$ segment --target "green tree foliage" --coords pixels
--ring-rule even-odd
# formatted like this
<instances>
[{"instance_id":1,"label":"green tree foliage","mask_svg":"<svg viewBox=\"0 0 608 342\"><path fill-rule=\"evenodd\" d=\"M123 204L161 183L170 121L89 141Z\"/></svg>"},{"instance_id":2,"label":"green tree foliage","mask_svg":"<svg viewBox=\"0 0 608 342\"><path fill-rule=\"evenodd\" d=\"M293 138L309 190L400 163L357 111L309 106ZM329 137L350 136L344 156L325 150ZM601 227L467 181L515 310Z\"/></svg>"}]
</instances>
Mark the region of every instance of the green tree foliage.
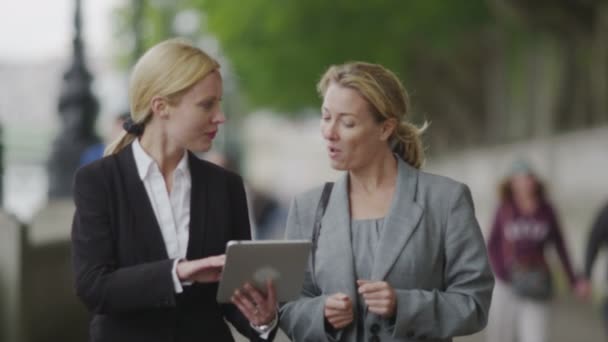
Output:
<instances>
[{"instance_id":1,"label":"green tree foliage","mask_svg":"<svg viewBox=\"0 0 608 342\"><path fill-rule=\"evenodd\" d=\"M608 0L575 1L571 0L476 0L456 1L434 0L333 0L183 0L175 2L168 0L132 0L131 6L141 4L140 11L126 8L118 11L120 37L130 37L135 31L136 13L140 13L141 46L145 48L172 35L173 15L183 9L193 9L202 14L200 34L214 34L234 70L239 88L251 109L263 107L294 114L301 113L302 109L319 107L315 86L322 73L331 65L353 60L360 60L383 64L397 73L403 80L412 98L415 122L430 120L432 124L428 139L434 151L443 151L486 143L497 143L529 138L608 122L608 102L605 95L608 91Z\"/></svg>"},{"instance_id":2,"label":"green tree foliage","mask_svg":"<svg viewBox=\"0 0 608 342\"><path fill-rule=\"evenodd\" d=\"M483 0L470 0L463 2L436 0L414 1L392 0L363 1L287 0L195 0L191 3L206 13L208 18L208 29L217 36L237 71L241 85L253 106L267 106L282 110L295 110L310 106L318 106L318 101L315 85L320 76L329 65L352 60L361 60L383 64L405 78L415 65L411 63L412 56L423 48L426 54L449 57L453 49L458 49L460 42L468 38L468 33L476 31L488 21L489 15Z\"/></svg>"}]
</instances>

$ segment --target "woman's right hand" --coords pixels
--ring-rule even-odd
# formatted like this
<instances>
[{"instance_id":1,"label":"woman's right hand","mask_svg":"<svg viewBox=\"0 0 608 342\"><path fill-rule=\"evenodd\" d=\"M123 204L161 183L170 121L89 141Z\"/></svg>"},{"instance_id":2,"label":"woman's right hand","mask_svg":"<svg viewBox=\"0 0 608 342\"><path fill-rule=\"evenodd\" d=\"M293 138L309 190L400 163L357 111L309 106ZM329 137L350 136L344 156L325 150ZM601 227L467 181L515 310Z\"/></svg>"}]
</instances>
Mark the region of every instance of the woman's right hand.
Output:
<instances>
[{"instance_id":1,"label":"woman's right hand","mask_svg":"<svg viewBox=\"0 0 608 342\"><path fill-rule=\"evenodd\" d=\"M324 315L326 320L335 330L341 329L349 325L354 319L352 300L346 295L342 293L337 293L330 296L325 300Z\"/></svg>"},{"instance_id":2,"label":"woman's right hand","mask_svg":"<svg viewBox=\"0 0 608 342\"><path fill-rule=\"evenodd\" d=\"M193 260L182 260L177 263L177 275L180 281L186 281L204 283L212 283L220 280L222 271L225 263L225 254Z\"/></svg>"}]
</instances>

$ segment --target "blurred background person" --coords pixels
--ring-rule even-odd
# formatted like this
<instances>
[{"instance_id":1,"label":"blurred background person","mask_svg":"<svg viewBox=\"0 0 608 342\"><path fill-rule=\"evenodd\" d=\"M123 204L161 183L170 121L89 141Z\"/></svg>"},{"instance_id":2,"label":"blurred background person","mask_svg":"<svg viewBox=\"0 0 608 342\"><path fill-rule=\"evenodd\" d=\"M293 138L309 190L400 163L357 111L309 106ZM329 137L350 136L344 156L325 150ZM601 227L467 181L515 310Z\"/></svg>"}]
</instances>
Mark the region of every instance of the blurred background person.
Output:
<instances>
[{"instance_id":1,"label":"blurred background person","mask_svg":"<svg viewBox=\"0 0 608 342\"><path fill-rule=\"evenodd\" d=\"M107 134L105 141L100 142L86 149L81 156L80 161L80 167L103 157L104 150L108 144L116 140L120 136L124 129L123 126L126 121L130 116L130 112L123 112L115 117L112 121Z\"/></svg>"},{"instance_id":2,"label":"blurred background person","mask_svg":"<svg viewBox=\"0 0 608 342\"><path fill-rule=\"evenodd\" d=\"M606 247L608 244L608 203L606 203L596 216L590 232L586 246L585 253L584 272L586 280L583 294L588 297L591 293L591 285L592 271L600 249ZM603 298L602 313L606 335L608 336L608 298Z\"/></svg>"},{"instance_id":3,"label":"blurred background person","mask_svg":"<svg viewBox=\"0 0 608 342\"><path fill-rule=\"evenodd\" d=\"M258 240L283 239L287 217L287 208L277 197L268 192L260 190L252 186L245 180L245 186L248 202L252 233L253 238ZM237 172L239 168L234 158L229 154L216 151L211 151L203 155L204 159L229 170Z\"/></svg>"},{"instance_id":4,"label":"blurred background person","mask_svg":"<svg viewBox=\"0 0 608 342\"><path fill-rule=\"evenodd\" d=\"M545 252L550 245L555 247L572 288L584 285L577 281L564 241L557 215L547 196L544 186L527 161L517 160L512 166L508 176L499 187L500 202L496 212L488 243L489 254L497 280L487 332L487 342L547 342L550 314L550 304L554 294L554 286L550 267L545 258Z\"/></svg>"}]
</instances>

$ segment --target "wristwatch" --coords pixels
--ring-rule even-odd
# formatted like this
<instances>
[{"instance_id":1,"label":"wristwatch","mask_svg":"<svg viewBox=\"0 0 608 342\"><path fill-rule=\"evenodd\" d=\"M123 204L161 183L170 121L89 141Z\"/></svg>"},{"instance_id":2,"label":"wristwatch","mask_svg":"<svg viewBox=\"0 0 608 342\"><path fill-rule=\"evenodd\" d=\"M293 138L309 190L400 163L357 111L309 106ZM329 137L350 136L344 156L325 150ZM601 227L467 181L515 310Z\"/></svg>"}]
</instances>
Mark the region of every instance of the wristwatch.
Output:
<instances>
[{"instance_id":1,"label":"wristwatch","mask_svg":"<svg viewBox=\"0 0 608 342\"><path fill-rule=\"evenodd\" d=\"M268 333L268 332L276 327L278 323L278 314L276 314L274 318L270 323L262 325L255 325L251 323L250 324L252 328L262 335Z\"/></svg>"},{"instance_id":2,"label":"wristwatch","mask_svg":"<svg viewBox=\"0 0 608 342\"><path fill-rule=\"evenodd\" d=\"M260 333L260 334L264 334L271 330L271 327L273 327L269 324L265 324L267 325L262 325L256 326L258 325L253 325L254 329Z\"/></svg>"}]
</instances>

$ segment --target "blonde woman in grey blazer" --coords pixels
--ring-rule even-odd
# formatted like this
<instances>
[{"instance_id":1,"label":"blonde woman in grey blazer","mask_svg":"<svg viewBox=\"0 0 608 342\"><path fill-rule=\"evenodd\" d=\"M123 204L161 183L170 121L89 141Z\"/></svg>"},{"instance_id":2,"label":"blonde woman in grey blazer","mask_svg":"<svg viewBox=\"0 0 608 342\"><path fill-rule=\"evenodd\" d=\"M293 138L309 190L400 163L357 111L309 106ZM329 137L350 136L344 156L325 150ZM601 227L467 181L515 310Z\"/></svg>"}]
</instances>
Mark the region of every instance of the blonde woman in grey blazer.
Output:
<instances>
[{"instance_id":1,"label":"blonde woman in grey blazer","mask_svg":"<svg viewBox=\"0 0 608 342\"><path fill-rule=\"evenodd\" d=\"M420 171L424 156L420 135L426 126L420 129L406 121L409 107L407 94L397 77L393 73L379 65L355 62L329 68L317 87L323 98L321 129L332 168L346 171L333 187L321 222L317 243L300 298L281 307L280 326L293 341L451 341L452 337L475 333L486 325L494 281L482 236L474 212L472 198L467 186L452 180ZM311 239L323 186L295 197L290 210L286 238L291 239Z\"/></svg>"}]
</instances>

